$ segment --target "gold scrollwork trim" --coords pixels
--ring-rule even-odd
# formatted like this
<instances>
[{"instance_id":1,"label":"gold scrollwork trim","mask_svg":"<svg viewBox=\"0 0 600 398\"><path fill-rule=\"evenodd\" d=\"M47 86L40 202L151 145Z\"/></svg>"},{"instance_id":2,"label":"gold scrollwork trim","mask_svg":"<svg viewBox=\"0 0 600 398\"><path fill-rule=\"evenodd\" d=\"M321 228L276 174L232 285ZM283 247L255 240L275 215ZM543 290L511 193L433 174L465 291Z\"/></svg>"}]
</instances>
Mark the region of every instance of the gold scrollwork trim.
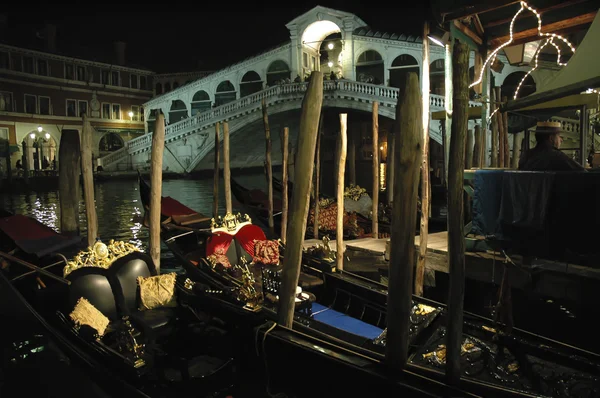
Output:
<instances>
[{"instance_id":1,"label":"gold scrollwork trim","mask_svg":"<svg viewBox=\"0 0 600 398\"><path fill-rule=\"evenodd\" d=\"M65 277L75 270L86 267L97 267L107 269L111 266L114 261L128 254L135 252L142 252L136 246L130 243L121 241L115 241L111 239L107 245L100 241L97 241L92 247L88 247L87 250L80 251L73 259L67 263L63 270L63 276Z\"/></svg>"}]
</instances>

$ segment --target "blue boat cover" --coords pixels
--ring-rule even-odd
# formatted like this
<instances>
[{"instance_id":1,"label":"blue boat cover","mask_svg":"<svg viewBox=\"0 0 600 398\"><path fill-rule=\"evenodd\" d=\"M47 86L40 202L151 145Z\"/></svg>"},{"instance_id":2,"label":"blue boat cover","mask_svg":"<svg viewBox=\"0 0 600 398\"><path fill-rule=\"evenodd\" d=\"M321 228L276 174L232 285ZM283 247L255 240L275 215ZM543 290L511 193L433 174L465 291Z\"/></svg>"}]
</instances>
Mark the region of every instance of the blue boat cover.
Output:
<instances>
[{"instance_id":1,"label":"blue boat cover","mask_svg":"<svg viewBox=\"0 0 600 398\"><path fill-rule=\"evenodd\" d=\"M312 303L313 318L328 325L365 338L370 339L376 339L383 331L383 329L377 327L322 305L318 303Z\"/></svg>"}]
</instances>

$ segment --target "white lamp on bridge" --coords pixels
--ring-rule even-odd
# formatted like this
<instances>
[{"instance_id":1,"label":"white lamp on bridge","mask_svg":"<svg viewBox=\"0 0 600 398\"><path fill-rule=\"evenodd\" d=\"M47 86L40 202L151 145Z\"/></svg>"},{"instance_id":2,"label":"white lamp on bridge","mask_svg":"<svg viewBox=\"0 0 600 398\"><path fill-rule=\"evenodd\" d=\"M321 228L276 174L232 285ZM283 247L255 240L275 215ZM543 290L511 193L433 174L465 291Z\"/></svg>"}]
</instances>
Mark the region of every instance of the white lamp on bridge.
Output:
<instances>
[{"instance_id":1,"label":"white lamp on bridge","mask_svg":"<svg viewBox=\"0 0 600 398\"><path fill-rule=\"evenodd\" d=\"M130 118L132 120L134 113L131 111L130 110L128 114Z\"/></svg>"}]
</instances>

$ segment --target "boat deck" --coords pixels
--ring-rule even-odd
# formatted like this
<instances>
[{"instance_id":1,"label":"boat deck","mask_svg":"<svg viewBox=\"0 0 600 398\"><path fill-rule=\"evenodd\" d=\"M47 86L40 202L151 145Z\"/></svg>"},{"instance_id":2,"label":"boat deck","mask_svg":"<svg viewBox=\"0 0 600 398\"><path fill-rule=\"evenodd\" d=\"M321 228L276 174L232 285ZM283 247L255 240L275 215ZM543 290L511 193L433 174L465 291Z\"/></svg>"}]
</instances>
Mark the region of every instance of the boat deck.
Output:
<instances>
[{"instance_id":1,"label":"boat deck","mask_svg":"<svg viewBox=\"0 0 600 398\"><path fill-rule=\"evenodd\" d=\"M539 294L555 298L566 298L577 301L585 299L585 292L595 291L600 285L600 269L540 259L536 259L530 264L526 263L521 256L515 255L510 258L517 266L509 269L510 282L512 287L530 291L534 290ZM390 265L385 259L387 238L383 239L364 238L344 241L346 249L346 259L344 263L344 268L349 271L362 273L374 278ZM503 275L505 258L502 254L490 251L465 251L465 270L467 278L488 282L500 282ZM427 247L426 270L426 284L433 283L435 272L448 273L448 248L447 231L443 231L429 234ZM311 239L304 242L304 248L323 242L319 240ZM415 246L418 251L420 240L418 234L415 238ZM334 239L330 243L331 249L336 250L336 243Z\"/></svg>"}]
</instances>

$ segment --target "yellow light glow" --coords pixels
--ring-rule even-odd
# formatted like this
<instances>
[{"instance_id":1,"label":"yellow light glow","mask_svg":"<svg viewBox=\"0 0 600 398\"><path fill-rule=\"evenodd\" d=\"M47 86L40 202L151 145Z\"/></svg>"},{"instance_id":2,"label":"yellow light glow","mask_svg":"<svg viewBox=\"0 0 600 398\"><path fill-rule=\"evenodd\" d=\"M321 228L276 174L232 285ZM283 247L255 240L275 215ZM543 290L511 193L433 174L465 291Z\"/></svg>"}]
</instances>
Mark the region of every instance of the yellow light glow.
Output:
<instances>
[{"instance_id":1,"label":"yellow light glow","mask_svg":"<svg viewBox=\"0 0 600 398\"><path fill-rule=\"evenodd\" d=\"M311 24L304 30L301 41L303 45L313 48L316 52L320 46L317 44L331 34L341 32L340 28L333 22L326 20L318 21Z\"/></svg>"}]
</instances>

